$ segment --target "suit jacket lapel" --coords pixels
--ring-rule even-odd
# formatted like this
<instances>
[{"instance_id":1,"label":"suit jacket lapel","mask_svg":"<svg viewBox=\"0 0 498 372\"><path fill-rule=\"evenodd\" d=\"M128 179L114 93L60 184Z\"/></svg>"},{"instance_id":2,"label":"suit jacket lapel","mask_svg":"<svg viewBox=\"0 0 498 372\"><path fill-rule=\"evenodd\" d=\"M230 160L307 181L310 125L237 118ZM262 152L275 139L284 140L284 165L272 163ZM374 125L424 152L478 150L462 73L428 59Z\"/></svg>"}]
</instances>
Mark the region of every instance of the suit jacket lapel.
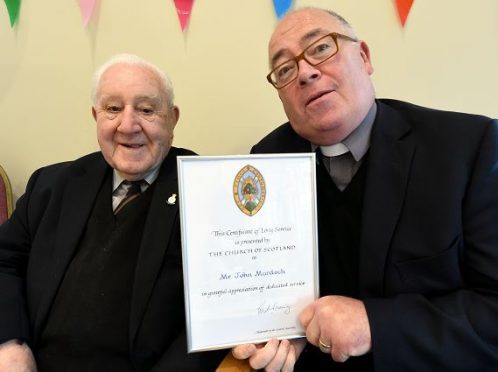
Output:
<instances>
[{"instance_id":1,"label":"suit jacket lapel","mask_svg":"<svg viewBox=\"0 0 498 372\"><path fill-rule=\"evenodd\" d=\"M105 175L108 166L100 155L97 160L80 165L75 169L74 174L69 180L64 190L64 194L62 198L60 218L54 241L54 248L52 253L51 266L45 292L35 321L35 330L34 334L38 336L45 319L69 264L74 254L80 240L90 214L93 204Z\"/></svg>"},{"instance_id":2,"label":"suit jacket lapel","mask_svg":"<svg viewBox=\"0 0 498 372\"><path fill-rule=\"evenodd\" d=\"M361 296L366 297L382 294L383 289L384 269L391 239L400 214L405 194L415 147L414 139L410 135L410 126L399 113L383 103L377 101L378 107L378 114L372 131L371 142L368 158L368 166L363 205L362 226L360 245L359 285Z\"/></svg>"},{"instance_id":3,"label":"suit jacket lapel","mask_svg":"<svg viewBox=\"0 0 498 372\"><path fill-rule=\"evenodd\" d=\"M176 224L178 216L178 203L172 204L167 203L168 198L174 194L178 195L177 169L176 158L176 149L172 148L163 163L157 179L145 225L136 269L130 317L130 333L131 341L134 340L145 311L147 303L151 295L155 280L163 264L164 256L169 246L169 242ZM173 286L178 283L172 283Z\"/></svg>"}]
</instances>

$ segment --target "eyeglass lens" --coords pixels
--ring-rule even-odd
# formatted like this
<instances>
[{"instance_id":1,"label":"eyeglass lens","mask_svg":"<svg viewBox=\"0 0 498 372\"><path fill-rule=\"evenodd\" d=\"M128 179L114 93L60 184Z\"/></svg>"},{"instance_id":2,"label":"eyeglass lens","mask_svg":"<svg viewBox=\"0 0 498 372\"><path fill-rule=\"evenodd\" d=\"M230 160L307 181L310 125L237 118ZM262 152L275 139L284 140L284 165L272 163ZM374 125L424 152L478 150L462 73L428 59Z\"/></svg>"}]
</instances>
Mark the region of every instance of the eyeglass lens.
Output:
<instances>
[{"instance_id":1,"label":"eyeglass lens","mask_svg":"<svg viewBox=\"0 0 498 372\"><path fill-rule=\"evenodd\" d=\"M270 77L272 81L277 88L285 86L296 78L298 73L298 62L303 59L313 66L320 64L337 53L338 49L337 44L332 35L328 35L311 44L299 55L281 64L274 69L271 74Z\"/></svg>"}]
</instances>

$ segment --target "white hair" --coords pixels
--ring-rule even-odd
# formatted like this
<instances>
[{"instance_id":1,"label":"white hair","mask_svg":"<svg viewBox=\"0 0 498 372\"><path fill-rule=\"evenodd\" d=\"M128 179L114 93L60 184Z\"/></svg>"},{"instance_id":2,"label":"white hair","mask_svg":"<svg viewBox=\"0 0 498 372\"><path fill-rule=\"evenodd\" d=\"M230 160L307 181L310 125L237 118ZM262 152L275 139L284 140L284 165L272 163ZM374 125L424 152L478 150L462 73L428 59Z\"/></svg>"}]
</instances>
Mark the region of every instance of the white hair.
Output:
<instances>
[{"instance_id":1,"label":"white hair","mask_svg":"<svg viewBox=\"0 0 498 372\"><path fill-rule=\"evenodd\" d=\"M160 85L163 92L167 98L167 102L170 108L174 105L174 96L173 87L170 79L163 71L153 64L136 55L123 53L115 55L110 58L99 67L94 73L93 78L91 96L93 104L96 105L99 93L101 78L106 71L113 66L120 64L143 67L149 70L157 76Z\"/></svg>"}]
</instances>

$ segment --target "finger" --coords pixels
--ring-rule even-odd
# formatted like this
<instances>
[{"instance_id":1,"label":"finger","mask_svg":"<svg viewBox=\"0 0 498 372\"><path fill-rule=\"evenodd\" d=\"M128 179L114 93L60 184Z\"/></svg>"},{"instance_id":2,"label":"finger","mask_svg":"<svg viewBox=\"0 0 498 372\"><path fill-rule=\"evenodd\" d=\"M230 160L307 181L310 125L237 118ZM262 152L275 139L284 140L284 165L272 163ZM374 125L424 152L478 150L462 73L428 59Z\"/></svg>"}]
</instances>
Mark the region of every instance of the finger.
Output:
<instances>
[{"instance_id":1,"label":"finger","mask_svg":"<svg viewBox=\"0 0 498 372\"><path fill-rule=\"evenodd\" d=\"M316 318L313 318L306 329L306 336L309 342L315 346L318 346L320 334L320 329L316 320Z\"/></svg>"},{"instance_id":2,"label":"finger","mask_svg":"<svg viewBox=\"0 0 498 372\"><path fill-rule=\"evenodd\" d=\"M295 346L291 344L289 348L289 351L287 357L283 366L281 369L282 372L291 372L294 370L294 366L297 359L297 354Z\"/></svg>"},{"instance_id":3,"label":"finger","mask_svg":"<svg viewBox=\"0 0 498 372\"><path fill-rule=\"evenodd\" d=\"M306 329L311 321L314 315L314 303L311 303L302 310L299 316L299 321L304 328Z\"/></svg>"},{"instance_id":4,"label":"finger","mask_svg":"<svg viewBox=\"0 0 498 372\"><path fill-rule=\"evenodd\" d=\"M299 338L291 340L290 341L291 345L293 346L295 351L296 359L297 360L304 349L307 343L307 339L303 337L304 338Z\"/></svg>"},{"instance_id":5,"label":"finger","mask_svg":"<svg viewBox=\"0 0 498 372\"><path fill-rule=\"evenodd\" d=\"M320 336L318 343L319 348L321 352L327 354L331 354L331 345L329 342L325 341L321 338L323 336Z\"/></svg>"},{"instance_id":6,"label":"finger","mask_svg":"<svg viewBox=\"0 0 498 372\"><path fill-rule=\"evenodd\" d=\"M333 360L336 362L338 362L342 363L346 361L349 357L350 356L345 353L339 348L332 345L331 355Z\"/></svg>"},{"instance_id":7,"label":"finger","mask_svg":"<svg viewBox=\"0 0 498 372\"><path fill-rule=\"evenodd\" d=\"M285 339L285 340L280 341L277 351L274 357L268 364L265 369L266 372L281 371L285 363L290 351L291 346L289 341Z\"/></svg>"},{"instance_id":8,"label":"finger","mask_svg":"<svg viewBox=\"0 0 498 372\"><path fill-rule=\"evenodd\" d=\"M257 350L256 345L252 344L242 344L244 345L239 345L233 348L232 351L232 355L237 359L241 360L246 359L252 356L256 351Z\"/></svg>"},{"instance_id":9,"label":"finger","mask_svg":"<svg viewBox=\"0 0 498 372\"><path fill-rule=\"evenodd\" d=\"M269 364L276 354L278 349L279 343L278 339L272 339L268 341L264 347L256 350L256 352L250 357L249 362L253 369L259 369L263 368Z\"/></svg>"}]
</instances>

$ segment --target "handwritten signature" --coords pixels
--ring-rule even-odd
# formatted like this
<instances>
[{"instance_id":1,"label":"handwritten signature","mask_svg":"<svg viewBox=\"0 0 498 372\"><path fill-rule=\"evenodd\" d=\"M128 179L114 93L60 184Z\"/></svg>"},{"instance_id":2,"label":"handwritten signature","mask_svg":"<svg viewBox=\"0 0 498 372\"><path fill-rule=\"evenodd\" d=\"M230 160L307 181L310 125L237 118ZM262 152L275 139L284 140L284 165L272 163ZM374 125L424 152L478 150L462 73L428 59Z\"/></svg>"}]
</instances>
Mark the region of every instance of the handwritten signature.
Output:
<instances>
[{"instance_id":1,"label":"handwritten signature","mask_svg":"<svg viewBox=\"0 0 498 372\"><path fill-rule=\"evenodd\" d=\"M291 305L286 304L282 304L275 302L271 303L267 303L265 300L257 309L258 315L262 315L264 314L281 312L285 314L289 314L291 309Z\"/></svg>"}]
</instances>

